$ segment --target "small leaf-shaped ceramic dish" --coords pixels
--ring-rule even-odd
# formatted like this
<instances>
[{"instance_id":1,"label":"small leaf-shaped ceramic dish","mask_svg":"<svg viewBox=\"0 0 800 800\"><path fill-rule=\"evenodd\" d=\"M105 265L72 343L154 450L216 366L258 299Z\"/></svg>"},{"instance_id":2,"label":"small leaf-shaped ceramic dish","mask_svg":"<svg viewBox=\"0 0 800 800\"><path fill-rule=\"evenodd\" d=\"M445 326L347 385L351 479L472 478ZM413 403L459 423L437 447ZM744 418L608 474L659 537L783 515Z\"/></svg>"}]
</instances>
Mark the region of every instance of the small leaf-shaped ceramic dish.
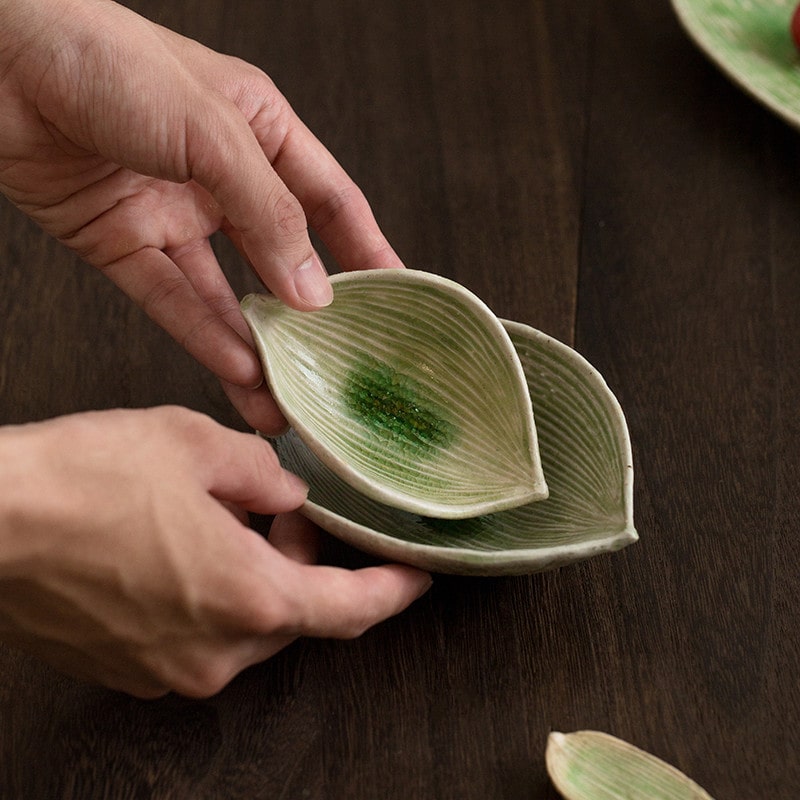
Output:
<instances>
[{"instance_id":1,"label":"small leaf-shaped ceramic dish","mask_svg":"<svg viewBox=\"0 0 800 800\"><path fill-rule=\"evenodd\" d=\"M622 548L638 539L633 523L632 496L633 475L630 441L622 410L603 379L582 356L569 347L532 328L519 323L503 322L519 355L535 410L541 457L550 492L548 499L473 519L445 520L403 512L367 498L346 484L320 462L293 431L272 441L284 466L302 476L311 487L302 513L342 540L383 559L408 563L428 570L465 575L492 575L533 573Z\"/></svg>"},{"instance_id":2,"label":"small leaf-shaped ceramic dish","mask_svg":"<svg viewBox=\"0 0 800 800\"><path fill-rule=\"evenodd\" d=\"M242 309L254 336L272 394L296 432L324 464L363 495L396 508L440 518L467 518L516 506L547 497L531 403L520 361L505 329L485 304L461 285L436 275L414 270L374 270L333 275L334 300L329 307L313 312L297 312L268 295L250 295L242 301Z\"/></svg>"},{"instance_id":3,"label":"small leaf-shaped ceramic dish","mask_svg":"<svg viewBox=\"0 0 800 800\"><path fill-rule=\"evenodd\" d=\"M548 773L557 790L567 800L629 800L634 797L649 800L712 800L711 796L697 784L670 764L624 741L605 733L587 730L566 734L554 732L549 735L546 751L546 764Z\"/></svg>"}]
</instances>

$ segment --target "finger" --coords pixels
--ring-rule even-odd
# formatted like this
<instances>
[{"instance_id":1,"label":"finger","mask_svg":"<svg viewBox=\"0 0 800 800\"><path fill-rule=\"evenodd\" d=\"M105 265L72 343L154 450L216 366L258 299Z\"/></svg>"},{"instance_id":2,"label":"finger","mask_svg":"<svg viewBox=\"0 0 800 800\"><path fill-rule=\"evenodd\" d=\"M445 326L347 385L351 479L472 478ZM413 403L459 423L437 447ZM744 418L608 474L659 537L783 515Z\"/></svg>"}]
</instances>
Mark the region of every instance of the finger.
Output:
<instances>
[{"instance_id":1,"label":"finger","mask_svg":"<svg viewBox=\"0 0 800 800\"><path fill-rule=\"evenodd\" d=\"M190 246L173 251L166 251L190 282L200 298L216 316L230 326L255 352L255 348L250 329L243 317L240 304L218 264L209 240L203 239ZM221 378L220 383L227 396L248 424L267 435L276 435L286 431L288 423L263 380L263 372L260 371L258 385L237 385Z\"/></svg>"},{"instance_id":2,"label":"finger","mask_svg":"<svg viewBox=\"0 0 800 800\"><path fill-rule=\"evenodd\" d=\"M220 504L243 526L249 527L250 519L248 512L238 505L230 501L224 500L219 500Z\"/></svg>"},{"instance_id":3,"label":"finger","mask_svg":"<svg viewBox=\"0 0 800 800\"><path fill-rule=\"evenodd\" d=\"M172 260L163 251L150 247L145 248L109 264L102 269L106 275L193 356L221 378L235 385L255 387L263 380L263 372L258 357L248 343L199 296L187 278Z\"/></svg>"},{"instance_id":4,"label":"finger","mask_svg":"<svg viewBox=\"0 0 800 800\"><path fill-rule=\"evenodd\" d=\"M284 556L302 564L316 564L319 555L320 545L319 532L315 525L299 513L292 512L277 516L273 522L268 537L269 543Z\"/></svg>"},{"instance_id":5,"label":"finger","mask_svg":"<svg viewBox=\"0 0 800 800\"><path fill-rule=\"evenodd\" d=\"M233 502L250 511L261 514L275 514L296 509L303 503L307 495L308 487L299 477L281 467L276 454L268 443L254 434L236 434L240 441L224 455L214 472L213 479L209 484L209 492L215 497Z\"/></svg>"},{"instance_id":6,"label":"finger","mask_svg":"<svg viewBox=\"0 0 800 800\"><path fill-rule=\"evenodd\" d=\"M403 264L381 231L363 193L329 152L296 115L292 115L291 123L279 152L273 162L273 167L300 202L305 210L310 227L318 233L337 262L346 270L357 270L383 268L402 268Z\"/></svg>"},{"instance_id":7,"label":"finger","mask_svg":"<svg viewBox=\"0 0 800 800\"><path fill-rule=\"evenodd\" d=\"M287 431L288 423L276 403L265 382L253 390L220 380L221 385L231 402L245 421L256 430L268 436L276 436Z\"/></svg>"},{"instance_id":8,"label":"finger","mask_svg":"<svg viewBox=\"0 0 800 800\"><path fill-rule=\"evenodd\" d=\"M423 594L431 585L431 575L418 569L398 564L390 564L351 571L334 567L312 566L301 567L299 572L302 582L295 597L301 604L296 632L300 635L339 638L355 638L376 624L402 611Z\"/></svg>"},{"instance_id":9,"label":"finger","mask_svg":"<svg viewBox=\"0 0 800 800\"><path fill-rule=\"evenodd\" d=\"M199 297L217 317L233 328L242 339L255 349L250 330L241 312L239 301L224 274L208 239L201 238L179 248L167 248L163 251L176 265L186 277Z\"/></svg>"},{"instance_id":10,"label":"finger","mask_svg":"<svg viewBox=\"0 0 800 800\"><path fill-rule=\"evenodd\" d=\"M299 477L281 467L277 454L267 441L256 435L232 430L221 425L202 414L188 413L183 409L162 409L162 421L174 432L181 433L190 446L189 455L191 465L201 484L214 497L221 501L229 501L249 511L262 514L275 514L296 509L303 503L309 488ZM150 412L158 413L160 409L151 409Z\"/></svg>"},{"instance_id":11,"label":"finger","mask_svg":"<svg viewBox=\"0 0 800 800\"><path fill-rule=\"evenodd\" d=\"M193 178L212 194L223 210L229 222L239 233L247 257L268 288L287 305L302 310L311 310L327 305L332 299L332 291L323 266L312 247L303 208L271 166L247 121L235 105L219 95L200 99L187 123L187 157Z\"/></svg>"}]
</instances>

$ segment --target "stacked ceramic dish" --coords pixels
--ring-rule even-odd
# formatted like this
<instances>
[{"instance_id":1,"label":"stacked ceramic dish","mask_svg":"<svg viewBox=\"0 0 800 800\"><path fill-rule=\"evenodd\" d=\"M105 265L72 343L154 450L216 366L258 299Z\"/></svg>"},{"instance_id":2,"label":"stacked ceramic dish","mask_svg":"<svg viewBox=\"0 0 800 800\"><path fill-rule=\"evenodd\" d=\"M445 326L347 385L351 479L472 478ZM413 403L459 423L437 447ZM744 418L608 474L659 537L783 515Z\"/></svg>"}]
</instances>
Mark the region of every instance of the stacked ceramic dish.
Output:
<instances>
[{"instance_id":1,"label":"stacked ceramic dish","mask_svg":"<svg viewBox=\"0 0 800 800\"><path fill-rule=\"evenodd\" d=\"M638 538L633 525L631 446L622 410L601 376L575 350L524 324L499 320L482 301L457 282L416 270L376 270L333 275L334 299L329 307L313 313L294 311L268 295L249 295L242 302L272 393L292 426L290 432L272 441L284 466L302 476L311 488L302 512L333 535L373 555L441 572L491 575L535 572L624 547Z\"/></svg>"}]
</instances>

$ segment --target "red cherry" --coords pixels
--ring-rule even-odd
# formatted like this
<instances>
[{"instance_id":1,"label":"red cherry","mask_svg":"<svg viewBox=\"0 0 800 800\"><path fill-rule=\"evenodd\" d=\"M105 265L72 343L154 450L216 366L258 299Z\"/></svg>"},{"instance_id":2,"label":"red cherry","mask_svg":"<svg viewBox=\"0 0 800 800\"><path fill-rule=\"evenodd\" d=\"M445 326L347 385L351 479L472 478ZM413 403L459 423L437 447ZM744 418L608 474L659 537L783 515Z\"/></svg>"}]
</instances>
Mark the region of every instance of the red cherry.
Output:
<instances>
[{"instance_id":1,"label":"red cherry","mask_svg":"<svg viewBox=\"0 0 800 800\"><path fill-rule=\"evenodd\" d=\"M797 48L800 49L800 3L796 8L793 14L790 26L791 34Z\"/></svg>"}]
</instances>

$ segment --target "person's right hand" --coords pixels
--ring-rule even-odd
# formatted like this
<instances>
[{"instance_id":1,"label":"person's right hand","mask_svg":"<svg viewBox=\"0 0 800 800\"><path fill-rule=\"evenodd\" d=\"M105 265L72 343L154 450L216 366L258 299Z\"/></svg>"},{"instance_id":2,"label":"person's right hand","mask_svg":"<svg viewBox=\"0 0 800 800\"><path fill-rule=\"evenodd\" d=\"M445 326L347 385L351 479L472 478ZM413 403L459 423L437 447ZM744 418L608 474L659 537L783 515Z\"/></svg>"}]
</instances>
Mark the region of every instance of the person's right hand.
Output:
<instances>
[{"instance_id":1,"label":"person's right hand","mask_svg":"<svg viewBox=\"0 0 800 800\"><path fill-rule=\"evenodd\" d=\"M288 306L311 311L331 302L332 289L307 232L311 226L343 270L404 266L378 227L363 193L296 114L268 76L252 65L214 51L162 27L109 0L0 1L0 191L48 232L110 278L186 349L220 378L223 387L248 424L266 433L275 433L286 423L262 382L262 371L238 303L209 243L209 236L222 230L235 244L267 288Z\"/></svg>"},{"instance_id":2,"label":"person's right hand","mask_svg":"<svg viewBox=\"0 0 800 800\"><path fill-rule=\"evenodd\" d=\"M194 697L213 695L242 669L267 658L299 636L352 637L403 609L428 588L430 576L409 566L385 565L352 571L314 564L316 541L314 527L298 514L277 516L268 542L245 524L246 511L269 514L292 511L303 503L307 489L301 480L281 468L272 447L258 436L228 430L202 415L179 408L166 407L146 410L93 412L0 429L0 638L31 652L70 674L142 697L156 697L171 690Z\"/></svg>"}]
</instances>

